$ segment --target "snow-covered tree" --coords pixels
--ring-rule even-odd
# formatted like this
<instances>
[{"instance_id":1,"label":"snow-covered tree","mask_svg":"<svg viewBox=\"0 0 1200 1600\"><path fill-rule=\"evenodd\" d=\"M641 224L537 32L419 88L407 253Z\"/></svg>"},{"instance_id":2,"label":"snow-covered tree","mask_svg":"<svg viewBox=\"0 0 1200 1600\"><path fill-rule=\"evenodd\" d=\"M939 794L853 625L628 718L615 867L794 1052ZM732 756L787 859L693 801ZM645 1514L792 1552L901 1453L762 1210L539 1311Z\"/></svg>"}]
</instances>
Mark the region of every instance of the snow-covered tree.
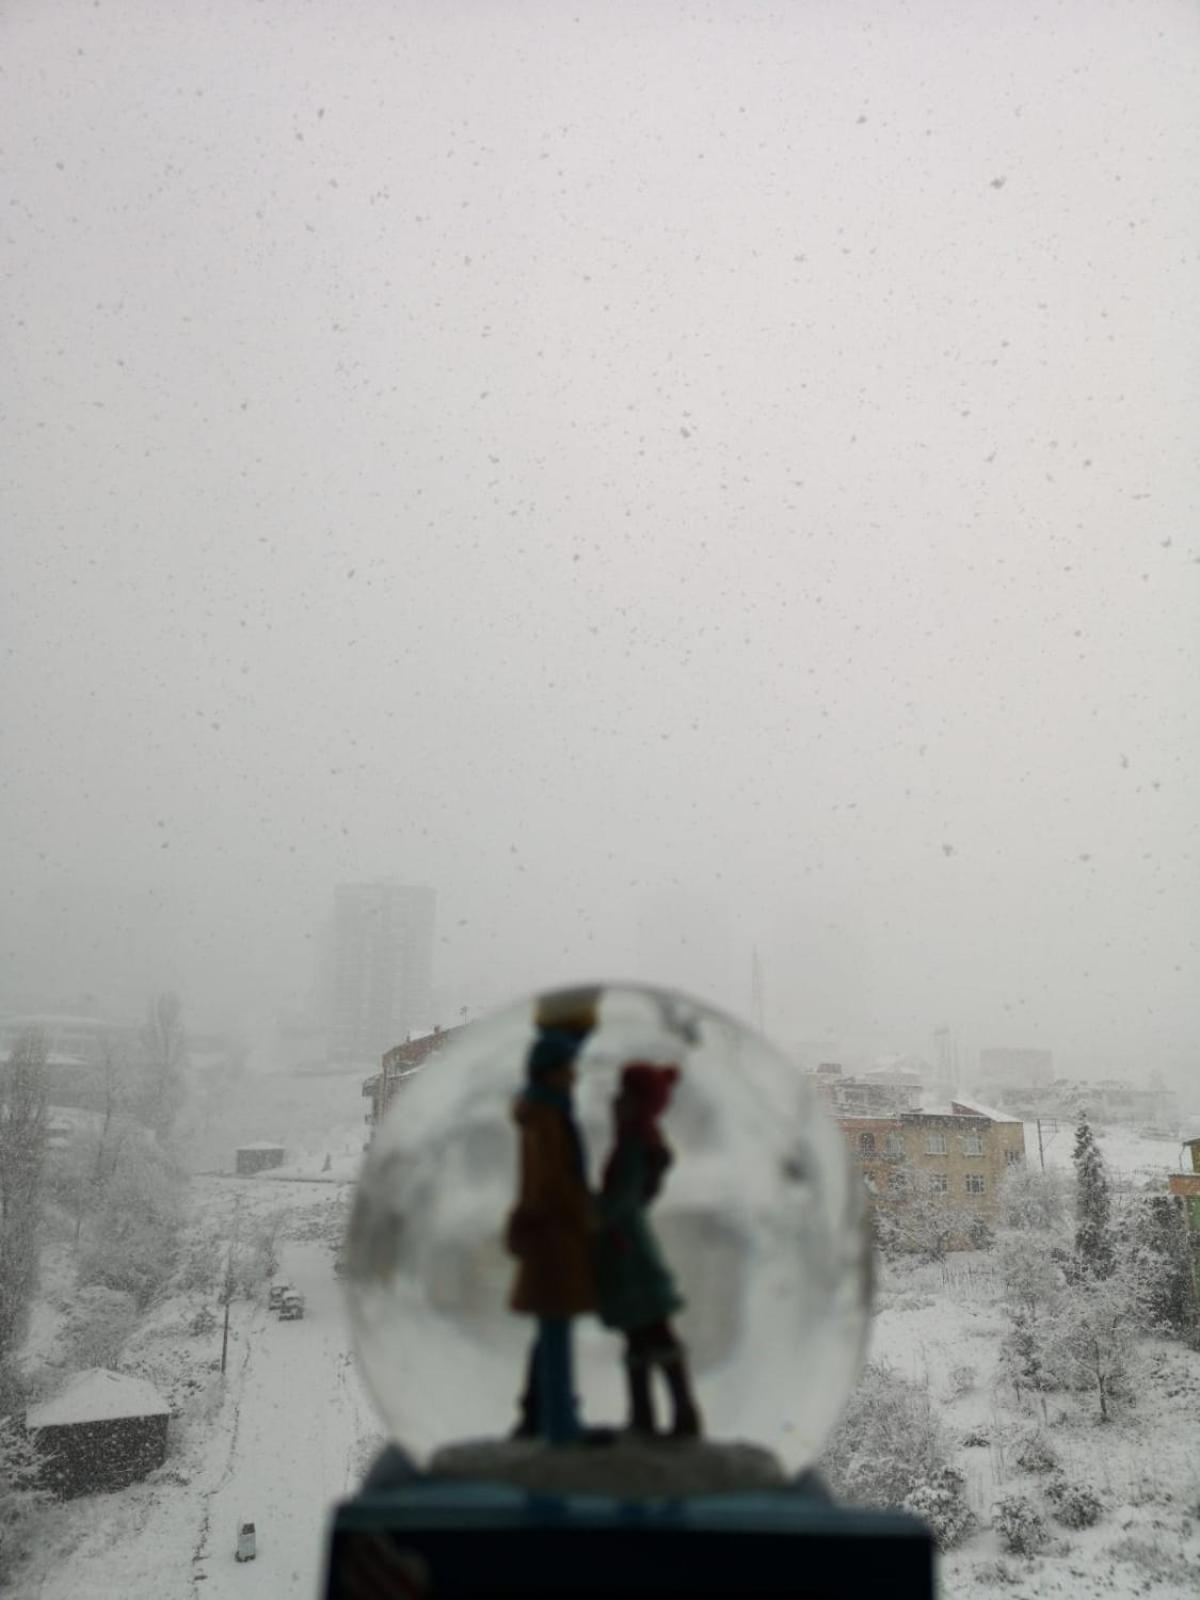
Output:
<instances>
[{"instance_id":1,"label":"snow-covered tree","mask_svg":"<svg viewBox=\"0 0 1200 1600\"><path fill-rule=\"evenodd\" d=\"M857 1503L908 1509L927 1520L941 1549L949 1549L961 1541L973 1524L963 1475L949 1465L947 1441L932 1407L928 1385L909 1380L882 1363L868 1363L822 1461L821 1469L836 1494Z\"/></svg>"},{"instance_id":2,"label":"snow-covered tree","mask_svg":"<svg viewBox=\"0 0 1200 1600\"><path fill-rule=\"evenodd\" d=\"M285 1214L280 1210L263 1218L243 1237L240 1233L231 1240L228 1253L223 1296L253 1298L279 1269L279 1250Z\"/></svg>"},{"instance_id":3,"label":"snow-covered tree","mask_svg":"<svg viewBox=\"0 0 1200 1600\"><path fill-rule=\"evenodd\" d=\"M1025 1163L1018 1163L1008 1169L998 1189L998 1218L1001 1226L1006 1229L1047 1231L1059 1229L1064 1221L1066 1207L1062 1176L1054 1170L1043 1171Z\"/></svg>"},{"instance_id":4,"label":"snow-covered tree","mask_svg":"<svg viewBox=\"0 0 1200 1600\"><path fill-rule=\"evenodd\" d=\"M1200 1335L1190 1237L1181 1199L1169 1194L1136 1195L1125 1209L1118 1228L1118 1257L1122 1274L1130 1284L1142 1324L1149 1329L1195 1340Z\"/></svg>"},{"instance_id":5,"label":"snow-covered tree","mask_svg":"<svg viewBox=\"0 0 1200 1600\"><path fill-rule=\"evenodd\" d=\"M1063 1293L1066 1281L1061 1262L1062 1251L1053 1234L1045 1232L1010 1232L1003 1236L996 1251L1002 1286L1002 1301L1010 1322L1000 1346L1000 1372L1013 1386L1019 1401L1024 1393L1036 1396L1045 1414L1045 1392L1058 1384L1048 1364L1046 1352L1052 1316Z\"/></svg>"},{"instance_id":6,"label":"snow-covered tree","mask_svg":"<svg viewBox=\"0 0 1200 1600\"><path fill-rule=\"evenodd\" d=\"M103 1208L107 1188L122 1159L123 1146L130 1136L139 1136L131 1115L137 1098L138 1087L127 1057L110 1041L105 1041L95 1064L99 1093L96 1117L75 1129L65 1146L56 1155L47 1177L54 1197L73 1220L75 1241L78 1245L86 1217L97 1215Z\"/></svg>"},{"instance_id":7,"label":"snow-covered tree","mask_svg":"<svg viewBox=\"0 0 1200 1600\"><path fill-rule=\"evenodd\" d=\"M131 1292L140 1308L148 1304L173 1269L182 1214L183 1174L170 1155L145 1129L130 1125L121 1143L118 1156L100 1194L80 1259L80 1282Z\"/></svg>"},{"instance_id":8,"label":"snow-covered tree","mask_svg":"<svg viewBox=\"0 0 1200 1600\"><path fill-rule=\"evenodd\" d=\"M6 1062L0 1065L0 1361L20 1343L36 1282L38 1258L38 1231L41 1218L47 1130L46 1038L40 1032L31 1029L18 1037Z\"/></svg>"},{"instance_id":9,"label":"snow-covered tree","mask_svg":"<svg viewBox=\"0 0 1200 1600\"><path fill-rule=\"evenodd\" d=\"M887 1195L886 1202L876 1205L873 1218L876 1241L880 1251L886 1257L909 1255L928 1262L941 1261L953 1249L967 1247L983 1249L991 1244L990 1230L976 1212L949 1204L945 1196L919 1187L913 1187L900 1193Z\"/></svg>"},{"instance_id":10,"label":"snow-covered tree","mask_svg":"<svg viewBox=\"0 0 1200 1600\"><path fill-rule=\"evenodd\" d=\"M992 1508L992 1525L1004 1549L1012 1554L1031 1555L1043 1549L1048 1540L1048 1531L1039 1508L1028 1496L1015 1493L998 1498Z\"/></svg>"},{"instance_id":11,"label":"snow-covered tree","mask_svg":"<svg viewBox=\"0 0 1200 1600\"><path fill-rule=\"evenodd\" d=\"M1103 1278L1112 1271L1114 1258L1110 1227L1111 1199L1109 1183L1100 1152L1085 1114L1081 1114L1077 1128L1073 1156L1076 1184L1076 1217L1075 1246L1076 1258L1082 1270L1095 1277Z\"/></svg>"},{"instance_id":12,"label":"snow-covered tree","mask_svg":"<svg viewBox=\"0 0 1200 1600\"><path fill-rule=\"evenodd\" d=\"M111 1289L99 1283L76 1290L60 1334L60 1343L69 1364L74 1368L113 1367L135 1325L137 1312L134 1296L127 1291Z\"/></svg>"},{"instance_id":13,"label":"snow-covered tree","mask_svg":"<svg viewBox=\"0 0 1200 1600\"><path fill-rule=\"evenodd\" d=\"M1046 1486L1045 1495L1054 1519L1065 1527L1076 1530L1095 1525L1103 1515L1104 1505L1099 1496L1087 1485L1069 1482L1062 1474L1056 1474Z\"/></svg>"},{"instance_id":14,"label":"snow-covered tree","mask_svg":"<svg viewBox=\"0 0 1200 1600\"><path fill-rule=\"evenodd\" d=\"M1064 1284L1064 1274L1058 1258L1060 1253L1050 1234L1014 1232L1004 1235L997 1247L996 1258L1001 1280L1004 1304L1012 1316L1019 1312L1034 1320L1050 1311L1058 1300Z\"/></svg>"},{"instance_id":15,"label":"snow-covered tree","mask_svg":"<svg viewBox=\"0 0 1200 1600\"><path fill-rule=\"evenodd\" d=\"M944 1551L955 1548L972 1531L976 1520L967 1499L964 1474L951 1467L944 1467L929 1478L920 1480L909 1493L902 1505L903 1509L921 1518L931 1529L938 1548Z\"/></svg>"},{"instance_id":16,"label":"snow-covered tree","mask_svg":"<svg viewBox=\"0 0 1200 1600\"><path fill-rule=\"evenodd\" d=\"M163 1143L170 1137L186 1096L185 1072L187 1056L181 1001L173 993L160 993L150 1001L140 1039L142 1062L141 1082L137 1102L139 1117Z\"/></svg>"},{"instance_id":17,"label":"snow-covered tree","mask_svg":"<svg viewBox=\"0 0 1200 1600\"><path fill-rule=\"evenodd\" d=\"M0 1589L4 1589L12 1577L17 1564L33 1547L40 1512L50 1498L39 1486L42 1463L39 1453L16 1416L0 1416Z\"/></svg>"},{"instance_id":18,"label":"snow-covered tree","mask_svg":"<svg viewBox=\"0 0 1200 1600\"><path fill-rule=\"evenodd\" d=\"M855 1502L899 1507L918 1482L934 1478L948 1462L947 1444L931 1403L928 1386L909 1380L885 1364L868 1362L823 1458L822 1469L835 1493Z\"/></svg>"},{"instance_id":19,"label":"snow-covered tree","mask_svg":"<svg viewBox=\"0 0 1200 1600\"><path fill-rule=\"evenodd\" d=\"M1123 1273L1103 1278L1084 1276L1067 1284L1051 1318L1044 1346L1044 1361L1051 1380L1064 1387L1095 1394L1100 1422L1110 1421L1114 1403L1131 1398L1133 1391L1132 1373L1137 1359L1136 1330L1136 1288Z\"/></svg>"}]
</instances>

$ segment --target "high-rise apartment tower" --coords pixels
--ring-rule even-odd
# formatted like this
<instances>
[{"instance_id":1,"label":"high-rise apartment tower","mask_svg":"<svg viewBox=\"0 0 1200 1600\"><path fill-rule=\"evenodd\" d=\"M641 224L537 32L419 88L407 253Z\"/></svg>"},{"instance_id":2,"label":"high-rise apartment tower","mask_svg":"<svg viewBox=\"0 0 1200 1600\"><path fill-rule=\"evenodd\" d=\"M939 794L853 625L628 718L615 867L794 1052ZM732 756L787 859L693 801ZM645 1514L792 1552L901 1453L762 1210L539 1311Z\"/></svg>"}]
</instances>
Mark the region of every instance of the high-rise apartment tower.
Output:
<instances>
[{"instance_id":1,"label":"high-rise apartment tower","mask_svg":"<svg viewBox=\"0 0 1200 1600\"><path fill-rule=\"evenodd\" d=\"M327 953L328 1059L337 1064L377 1064L383 1053L405 1039L410 1031L427 1029L433 1021L430 1015L435 895L431 888L381 881L336 886Z\"/></svg>"}]
</instances>

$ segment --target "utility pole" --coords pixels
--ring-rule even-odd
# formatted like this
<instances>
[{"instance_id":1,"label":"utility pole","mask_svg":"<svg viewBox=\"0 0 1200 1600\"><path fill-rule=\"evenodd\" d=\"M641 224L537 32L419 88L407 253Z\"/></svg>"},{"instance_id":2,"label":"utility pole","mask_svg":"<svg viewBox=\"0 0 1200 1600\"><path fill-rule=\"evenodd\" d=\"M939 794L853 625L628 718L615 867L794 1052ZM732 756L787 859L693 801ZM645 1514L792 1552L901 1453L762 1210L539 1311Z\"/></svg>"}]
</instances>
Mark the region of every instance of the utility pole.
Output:
<instances>
[{"instance_id":1,"label":"utility pole","mask_svg":"<svg viewBox=\"0 0 1200 1600\"><path fill-rule=\"evenodd\" d=\"M1039 1157L1041 1170L1044 1172L1045 1168L1041 1118L1040 1116L1036 1118L1036 1123L1038 1139Z\"/></svg>"},{"instance_id":2,"label":"utility pole","mask_svg":"<svg viewBox=\"0 0 1200 1600\"><path fill-rule=\"evenodd\" d=\"M241 1198L240 1194L235 1202L230 1239L228 1248L223 1292L224 1304L224 1315L222 1349L220 1370L223 1378L226 1371L229 1335L230 1309L234 1286L233 1265L233 1255L239 1229Z\"/></svg>"}]
</instances>

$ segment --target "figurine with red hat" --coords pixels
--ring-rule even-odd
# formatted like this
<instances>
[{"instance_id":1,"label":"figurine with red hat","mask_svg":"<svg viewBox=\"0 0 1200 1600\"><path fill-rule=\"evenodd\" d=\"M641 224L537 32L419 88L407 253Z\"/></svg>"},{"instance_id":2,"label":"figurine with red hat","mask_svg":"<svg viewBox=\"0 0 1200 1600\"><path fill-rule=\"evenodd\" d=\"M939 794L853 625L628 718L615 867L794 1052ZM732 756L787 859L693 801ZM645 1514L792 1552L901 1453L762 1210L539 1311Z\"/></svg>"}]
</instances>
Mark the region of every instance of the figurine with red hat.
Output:
<instances>
[{"instance_id":1,"label":"figurine with red hat","mask_svg":"<svg viewBox=\"0 0 1200 1600\"><path fill-rule=\"evenodd\" d=\"M691 1389L686 1353L669 1320L684 1304L650 1226L648 1213L674 1157L659 1125L679 1078L679 1067L634 1060L623 1067L613 1107L615 1140L605 1171L597 1205L603 1222L595 1243L596 1281L600 1317L605 1325L624 1334L630 1410L628 1427L637 1434L652 1435L657 1432L652 1383L656 1368L665 1378L673 1409L670 1436L676 1439L698 1438L702 1430L701 1416Z\"/></svg>"}]
</instances>

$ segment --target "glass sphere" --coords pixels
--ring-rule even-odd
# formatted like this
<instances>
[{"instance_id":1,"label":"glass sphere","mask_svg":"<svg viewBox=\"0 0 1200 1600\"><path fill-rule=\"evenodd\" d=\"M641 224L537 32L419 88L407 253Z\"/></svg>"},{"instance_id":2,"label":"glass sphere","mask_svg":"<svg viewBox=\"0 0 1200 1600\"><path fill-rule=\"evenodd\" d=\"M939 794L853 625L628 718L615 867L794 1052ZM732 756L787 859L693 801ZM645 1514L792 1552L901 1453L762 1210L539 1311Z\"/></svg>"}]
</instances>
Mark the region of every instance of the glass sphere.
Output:
<instances>
[{"instance_id":1,"label":"glass sphere","mask_svg":"<svg viewBox=\"0 0 1200 1600\"><path fill-rule=\"evenodd\" d=\"M674 992L623 984L547 993L452 1031L424 1064L400 1080L364 1159L346 1244L344 1276L356 1346L367 1385L393 1437L419 1458L458 1439L506 1436L514 1427L536 1318L509 1309L517 1265L505 1245L518 1185L519 1131L513 1115L540 1028L575 1030L573 1105L590 1190L597 1192L612 1144L614 1099L623 1067L633 1062L678 1066L679 1075L658 1127L674 1158L644 1216L685 1305L670 1321L685 1348L707 1438L748 1441L774 1451L789 1471L814 1463L854 1384L862 1360L870 1301L871 1253L862 1186L842 1137L802 1072L759 1035L718 1010ZM622 1336L590 1313L572 1318L575 1391L587 1426L622 1426L627 1408Z\"/></svg>"}]
</instances>

